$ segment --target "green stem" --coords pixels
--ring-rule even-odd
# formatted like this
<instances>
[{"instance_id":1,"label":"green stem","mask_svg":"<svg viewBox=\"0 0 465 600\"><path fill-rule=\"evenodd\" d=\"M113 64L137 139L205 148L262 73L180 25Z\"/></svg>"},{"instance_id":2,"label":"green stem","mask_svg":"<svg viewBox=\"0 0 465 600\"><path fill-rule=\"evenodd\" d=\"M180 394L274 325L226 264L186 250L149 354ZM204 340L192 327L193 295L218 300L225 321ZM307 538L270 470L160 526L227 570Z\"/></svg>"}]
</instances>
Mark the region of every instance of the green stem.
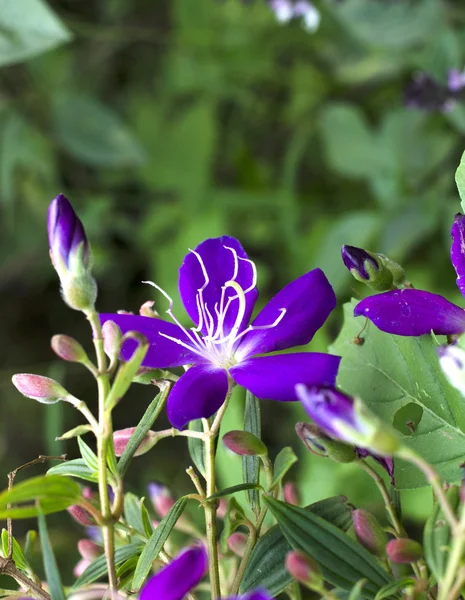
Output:
<instances>
[{"instance_id":1,"label":"green stem","mask_svg":"<svg viewBox=\"0 0 465 600\"><path fill-rule=\"evenodd\" d=\"M110 383L107 368L107 360L104 348L101 327L97 311L92 311L86 314L91 325L93 333L93 340L97 359L98 373L97 379L98 389L98 432L97 439L98 473L99 479L98 483L102 518L102 534L108 573L110 595L111 599L117 596L118 589L115 565L115 541L114 522L108 490L107 463L107 452L109 444L113 444L113 437L111 415L105 408L106 399L110 389Z\"/></svg>"},{"instance_id":2,"label":"green stem","mask_svg":"<svg viewBox=\"0 0 465 600\"><path fill-rule=\"evenodd\" d=\"M462 505L460 519L457 526L453 530L453 539L451 552L450 552L444 577L439 583L439 587L438 600L447 600L452 597L451 588L455 589L454 581L458 574L459 567L465 550L465 505Z\"/></svg>"}]
</instances>

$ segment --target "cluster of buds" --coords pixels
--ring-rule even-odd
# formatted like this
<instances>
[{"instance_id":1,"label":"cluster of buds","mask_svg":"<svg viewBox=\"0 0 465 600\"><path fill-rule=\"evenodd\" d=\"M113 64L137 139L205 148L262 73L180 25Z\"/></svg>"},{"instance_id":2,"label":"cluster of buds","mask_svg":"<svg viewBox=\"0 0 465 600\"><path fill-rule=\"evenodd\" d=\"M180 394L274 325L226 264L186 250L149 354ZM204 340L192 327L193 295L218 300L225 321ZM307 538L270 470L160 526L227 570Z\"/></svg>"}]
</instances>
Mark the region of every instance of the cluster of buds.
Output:
<instances>
[{"instance_id":1,"label":"cluster of buds","mask_svg":"<svg viewBox=\"0 0 465 600\"><path fill-rule=\"evenodd\" d=\"M401 266L384 255L380 253L376 253L352 246L348 245L343 245L341 251L342 259L347 269L349 270L356 280L365 284L372 289L379 292L391 290L401 286L405 285L405 272Z\"/></svg>"}]
</instances>

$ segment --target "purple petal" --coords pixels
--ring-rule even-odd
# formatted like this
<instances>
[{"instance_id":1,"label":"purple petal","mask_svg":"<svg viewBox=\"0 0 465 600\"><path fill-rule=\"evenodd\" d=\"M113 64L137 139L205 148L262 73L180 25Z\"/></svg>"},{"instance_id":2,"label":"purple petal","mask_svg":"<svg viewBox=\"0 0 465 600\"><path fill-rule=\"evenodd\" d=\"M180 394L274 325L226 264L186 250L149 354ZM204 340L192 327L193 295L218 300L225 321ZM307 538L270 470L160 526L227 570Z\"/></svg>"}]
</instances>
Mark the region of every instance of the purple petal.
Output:
<instances>
[{"instance_id":1,"label":"purple petal","mask_svg":"<svg viewBox=\"0 0 465 600\"><path fill-rule=\"evenodd\" d=\"M452 240L451 251L451 261L457 274L457 285L461 293L465 298L465 216L460 213L456 215L451 231Z\"/></svg>"},{"instance_id":2,"label":"purple petal","mask_svg":"<svg viewBox=\"0 0 465 600\"><path fill-rule=\"evenodd\" d=\"M374 460L379 463L389 476L391 480L391 483L394 487L395 483L394 466L394 461L392 457L386 456L381 456L363 448L356 448L356 453L359 458L365 458L370 457Z\"/></svg>"},{"instance_id":3,"label":"purple petal","mask_svg":"<svg viewBox=\"0 0 465 600\"><path fill-rule=\"evenodd\" d=\"M295 389L296 383L304 383L308 385L334 385L340 361L340 357L328 354L307 352L251 358L240 363L230 369L230 374L237 383L250 391L256 396L260 398L284 401L292 401L297 400Z\"/></svg>"},{"instance_id":4,"label":"purple petal","mask_svg":"<svg viewBox=\"0 0 465 600\"><path fill-rule=\"evenodd\" d=\"M111 320L119 326L123 334L130 331L137 331L146 337L150 345L142 366L156 368L166 368L180 366L203 361L199 355L183 346L166 338L162 334L178 339L186 343L190 343L180 328L176 325L161 319L124 314L101 314L100 318L102 325L107 321ZM129 339L123 344L122 355L125 360L130 359L138 342Z\"/></svg>"},{"instance_id":5,"label":"purple petal","mask_svg":"<svg viewBox=\"0 0 465 600\"><path fill-rule=\"evenodd\" d=\"M198 584L205 574L208 564L207 554L204 546L199 545L187 549L178 554L174 560L155 575L150 578L140 593L139 600L183 600L186 594Z\"/></svg>"},{"instance_id":6,"label":"purple petal","mask_svg":"<svg viewBox=\"0 0 465 600\"><path fill-rule=\"evenodd\" d=\"M254 283L255 279L253 267L239 241L232 237L223 236L205 240L186 256L179 272L179 288L181 298L186 310L194 323L199 326L200 317L197 302L199 290L205 286L201 294L205 306L211 317L211 329L217 331L218 317L215 307L221 312L227 306L229 298L237 297L231 301L223 322L223 332L226 336L235 324L238 313L239 303L236 290L230 285L223 290L226 283L233 280L241 287L244 292L249 289L245 296L245 311L238 328L239 333L249 321L258 293ZM203 317L201 331L203 335L208 334L208 328Z\"/></svg>"},{"instance_id":7,"label":"purple petal","mask_svg":"<svg viewBox=\"0 0 465 600\"><path fill-rule=\"evenodd\" d=\"M224 402L228 387L228 379L226 370L209 364L196 365L188 369L186 373L176 382L168 398L167 409L169 420L174 427L181 430L190 421L201 418L208 418L214 414Z\"/></svg>"},{"instance_id":8,"label":"purple petal","mask_svg":"<svg viewBox=\"0 0 465 600\"><path fill-rule=\"evenodd\" d=\"M258 589L241 596L231 596L224 600L272 600L272 598L266 591L262 589Z\"/></svg>"},{"instance_id":9,"label":"purple petal","mask_svg":"<svg viewBox=\"0 0 465 600\"><path fill-rule=\"evenodd\" d=\"M313 337L317 330L321 327L336 304L336 297L332 288L323 272L319 269L315 269L290 283L274 296L256 317L252 324L256 329L245 334L238 348L238 355L244 358L253 354L273 352L308 343ZM276 326L271 326L279 317L282 309L286 309L286 313ZM261 329L257 327L266 327Z\"/></svg>"},{"instance_id":10,"label":"purple petal","mask_svg":"<svg viewBox=\"0 0 465 600\"><path fill-rule=\"evenodd\" d=\"M82 258L85 263L88 259L89 251L88 244L83 226L67 198L60 193L51 203L48 210L48 227L49 245L54 263L56 264L60 258L68 267L72 253L77 250L78 246L84 242L84 252Z\"/></svg>"},{"instance_id":11,"label":"purple petal","mask_svg":"<svg viewBox=\"0 0 465 600\"><path fill-rule=\"evenodd\" d=\"M402 289L388 292L368 297L361 301L355 308L354 316L364 316L370 319L379 329L388 333L405 336L417 336L428 334L432 331L436 334L445 335L463 333L465 329L465 311L441 296L420 290L412 289Z\"/></svg>"}]
</instances>

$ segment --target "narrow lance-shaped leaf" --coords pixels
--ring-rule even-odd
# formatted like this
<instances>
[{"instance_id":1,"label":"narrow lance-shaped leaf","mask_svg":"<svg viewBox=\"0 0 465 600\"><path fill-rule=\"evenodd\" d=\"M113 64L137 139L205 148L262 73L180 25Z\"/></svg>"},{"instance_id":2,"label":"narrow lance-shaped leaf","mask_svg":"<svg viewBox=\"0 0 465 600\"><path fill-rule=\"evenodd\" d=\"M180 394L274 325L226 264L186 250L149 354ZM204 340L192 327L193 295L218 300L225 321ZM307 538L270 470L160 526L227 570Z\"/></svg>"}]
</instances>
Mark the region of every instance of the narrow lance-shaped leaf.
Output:
<instances>
[{"instance_id":1,"label":"narrow lance-shaped leaf","mask_svg":"<svg viewBox=\"0 0 465 600\"><path fill-rule=\"evenodd\" d=\"M39 534L45 574L47 582L50 589L51 600L65 600L60 574L48 533L45 516L39 509L38 520Z\"/></svg>"},{"instance_id":2,"label":"narrow lance-shaped leaf","mask_svg":"<svg viewBox=\"0 0 465 600\"><path fill-rule=\"evenodd\" d=\"M55 475L76 477L87 481L96 482L98 481L98 475L95 471L91 471L83 459L74 459L51 467L47 472L47 476Z\"/></svg>"},{"instance_id":3,"label":"narrow lance-shaped leaf","mask_svg":"<svg viewBox=\"0 0 465 600\"><path fill-rule=\"evenodd\" d=\"M94 582L107 573L106 556L100 556L88 566L84 572L76 581L73 586L73 589L77 589L83 586ZM116 549L115 554L115 565L117 566L128 560L132 557L137 556L141 553L143 546L140 542L136 543L131 543Z\"/></svg>"},{"instance_id":4,"label":"narrow lance-shaped leaf","mask_svg":"<svg viewBox=\"0 0 465 600\"><path fill-rule=\"evenodd\" d=\"M16 567L21 570L28 572L30 572L31 568L28 561L16 539L13 536L12 541L12 557ZM3 557L6 557L8 553L8 533L6 529L2 529L2 551Z\"/></svg>"},{"instance_id":5,"label":"narrow lance-shaped leaf","mask_svg":"<svg viewBox=\"0 0 465 600\"><path fill-rule=\"evenodd\" d=\"M88 445L83 441L81 437L78 436L78 443L81 455L88 468L93 472L98 472L98 459L96 455Z\"/></svg>"},{"instance_id":6,"label":"narrow lance-shaped leaf","mask_svg":"<svg viewBox=\"0 0 465 600\"><path fill-rule=\"evenodd\" d=\"M188 437L188 447L189 453L196 467L205 479L206 476L205 455L205 445L202 439L192 437ZM201 419L197 419L190 422L188 426L189 430L198 432L202 432L203 428Z\"/></svg>"},{"instance_id":7,"label":"narrow lance-shaped leaf","mask_svg":"<svg viewBox=\"0 0 465 600\"><path fill-rule=\"evenodd\" d=\"M246 391L244 422L244 430L251 433L260 439L261 437L261 420L260 405L259 400L250 392ZM259 483L260 465L260 458L257 456L243 456L242 460L243 476L244 483L248 483L255 484ZM247 499L253 510L258 512L260 509L260 497L258 492L252 488L247 491Z\"/></svg>"},{"instance_id":8,"label":"narrow lance-shaped leaf","mask_svg":"<svg viewBox=\"0 0 465 600\"><path fill-rule=\"evenodd\" d=\"M275 460L273 472L273 479L271 484L270 489L274 488L276 485L280 484L283 478L287 473L292 466L296 463L298 459L291 447L285 447L280 451Z\"/></svg>"}]
</instances>

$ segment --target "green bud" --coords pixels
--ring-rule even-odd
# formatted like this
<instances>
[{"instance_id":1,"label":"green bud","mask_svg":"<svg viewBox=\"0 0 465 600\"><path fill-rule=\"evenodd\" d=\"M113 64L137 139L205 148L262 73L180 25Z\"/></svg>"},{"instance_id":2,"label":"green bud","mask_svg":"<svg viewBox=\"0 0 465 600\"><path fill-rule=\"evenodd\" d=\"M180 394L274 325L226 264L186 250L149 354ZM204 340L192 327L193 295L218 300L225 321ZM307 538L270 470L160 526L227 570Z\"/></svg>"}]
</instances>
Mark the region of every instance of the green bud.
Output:
<instances>
[{"instance_id":1,"label":"green bud","mask_svg":"<svg viewBox=\"0 0 465 600\"><path fill-rule=\"evenodd\" d=\"M314 454L324 457L330 458L336 462L343 463L349 463L354 461L357 457L353 446L331 438L324 433L320 428L312 423L298 422L295 427L296 432L308 450Z\"/></svg>"}]
</instances>

